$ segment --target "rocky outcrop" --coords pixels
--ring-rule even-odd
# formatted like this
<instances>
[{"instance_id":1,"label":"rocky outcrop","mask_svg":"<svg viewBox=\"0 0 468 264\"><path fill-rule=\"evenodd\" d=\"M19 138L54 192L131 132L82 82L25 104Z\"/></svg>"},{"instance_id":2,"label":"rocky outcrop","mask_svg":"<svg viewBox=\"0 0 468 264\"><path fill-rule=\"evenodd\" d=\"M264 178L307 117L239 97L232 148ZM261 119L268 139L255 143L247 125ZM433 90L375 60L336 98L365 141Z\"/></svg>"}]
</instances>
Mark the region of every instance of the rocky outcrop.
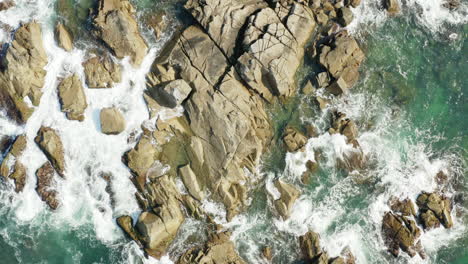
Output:
<instances>
[{"instance_id":1,"label":"rocky outcrop","mask_svg":"<svg viewBox=\"0 0 468 264\"><path fill-rule=\"evenodd\" d=\"M60 176L64 177L65 167L64 154L64 150L62 142L58 134L54 129L47 127L42 126L39 130L37 136L35 137L35 141L39 147L44 153L53 166L56 171Z\"/></svg>"},{"instance_id":2,"label":"rocky outcrop","mask_svg":"<svg viewBox=\"0 0 468 264\"><path fill-rule=\"evenodd\" d=\"M360 65L364 59L364 54L355 39L345 30L336 34L327 42L321 47L319 60L320 62L335 80L327 89L334 95L338 95L344 93L356 83L359 77L359 73L358 70Z\"/></svg>"},{"instance_id":3,"label":"rocky outcrop","mask_svg":"<svg viewBox=\"0 0 468 264\"><path fill-rule=\"evenodd\" d=\"M358 135L358 131L355 122L347 118L346 114L339 112L334 112L332 116L332 126L329 130L329 133L333 134L334 133L339 133L345 136L348 142L352 142L355 141Z\"/></svg>"},{"instance_id":4,"label":"rocky outcrop","mask_svg":"<svg viewBox=\"0 0 468 264\"><path fill-rule=\"evenodd\" d=\"M93 57L88 60L83 64L86 82L88 88L109 88L113 87L114 83L119 83L121 80L121 66L117 64L108 56L102 57Z\"/></svg>"},{"instance_id":5,"label":"rocky outcrop","mask_svg":"<svg viewBox=\"0 0 468 264\"><path fill-rule=\"evenodd\" d=\"M126 152L125 158L127 166L129 167L135 176L136 185L139 190L143 192L151 169L157 158L158 151L152 141L152 138L147 136L142 136L136 146L127 153Z\"/></svg>"},{"instance_id":6,"label":"rocky outcrop","mask_svg":"<svg viewBox=\"0 0 468 264\"><path fill-rule=\"evenodd\" d=\"M303 150L307 142L307 137L305 136L300 132L292 127L287 127L285 130L284 136L283 137L283 141L286 146L287 151L290 152L295 152L301 150Z\"/></svg>"},{"instance_id":7,"label":"rocky outcrop","mask_svg":"<svg viewBox=\"0 0 468 264\"><path fill-rule=\"evenodd\" d=\"M312 231L310 231L305 234L299 237L299 244L301 249L303 261L305 259L306 263L319 264L355 264L356 261L355 258L351 252L348 247L344 248L341 253L341 256L330 258L328 254L325 250L321 248L320 243L320 235Z\"/></svg>"},{"instance_id":8,"label":"rocky outcrop","mask_svg":"<svg viewBox=\"0 0 468 264\"><path fill-rule=\"evenodd\" d=\"M192 170L190 166L191 165L186 165L186 166L179 168L179 174L181 177L190 195L192 195L196 200L201 201L204 199L205 195L194 172Z\"/></svg>"},{"instance_id":9,"label":"rocky outcrop","mask_svg":"<svg viewBox=\"0 0 468 264\"><path fill-rule=\"evenodd\" d=\"M34 22L22 25L15 33L14 38L11 44L7 47L5 55L1 58L0 87L0 108L5 109L9 117L20 123L26 122L31 115L33 111L23 99L27 96L35 106L39 105L40 99L42 95L42 90L46 73L44 69L48 60L47 55L43 47L42 36L40 25Z\"/></svg>"},{"instance_id":10,"label":"rocky outcrop","mask_svg":"<svg viewBox=\"0 0 468 264\"><path fill-rule=\"evenodd\" d=\"M136 228L141 236L141 241L145 247L145 251L150 255L159 258L164 255L168 247L175 237L179 228L183 222L185 218L180 206L179 202L181 198L173 181L170 176L162 176L153 181L149 188L150 192L147 197L152 199L150 200L152 211L143 212L139 217L136 226Z\"/></svg>"},{"instance_id":11,"label":"rocky outcrop","mask_svg":"<svg viewBox=\"0 0 468 264\"><path fill-rule=\"evenodd\" d=\"M274 183L275 187L276 187L280 194L280 198L274 201L274 203L275 207L279 214L283 219L285 219L289 218L293 206L300 194L300 192L296 187L291 184L286 183L280 180L276 180Z\"/></svg>"},{"instance_id":12,"label":"rocky outcrop","mask_svg":"<svg viewBox=\"0 0 468 264\"><path fill-rule=\"evenodd\" d=\"M383 0L383 5L384 7L390 15L395 15L399 13L400 11L400 6L398 1L396 0Z\"/></svg>"},{"instance_id":13,"label":"rocky outcrop","mask_svg":"<svg viewBox=\"0 0 468 264\"><path fill-rule=\"evenodd\" d=\"M337 14L339 23L344 27L348 26L352 21L354 18L354 16L352 12L349 8L345 7L341 7L340 9L339 7Z\"/></svg>"},{"instance_id":14,"label":"rocky outcrop","mask_svg":"<svg viewBox=\"0 0 468 264\"><path fill-rule=\"evenodd\" d=\"M191 264L214 263L246 264L246 263L237 253L233 243L229 238L230 234L226 232L212 235L206 244L200 247L196 247L192 248L187 251L181 256L177 262L177 264Z\"/></svg>"},{"instance_id":15,"label":"rocky outcrop","mask_svg":"<svg viewBox=\"0 0 468 264\"><path fill-rule=\"evenodd\" d=\"M393 212L400 214L404 216L411 217L411 216L416 217L416 213L415 208L413 202L409 199L407 198L403 200L399 200L398 198L394 197L392 197L389 202L390 207Z\"/></svg>"},{"instance_id":16,"label":"rocky outcrop","mask_svg":"<svg viewBox=\"0 0 468 264\"><path fill-rule=\"evenodd\" d=\"M58 23L55 29L55 36L56 40L60 47L69 52L70 51L73 49L73 39L71 35L62 23Z\"/></svg>"},{"instance_id":17,"label":"rocky outcrop","mask_svg":"<svg viewBox=\"0 0 468 264\"><path fill-rule=\"evenodd\" d=\"M68 119L73 120L84 121L84 112L87 107L86 97L84 93L81 81L78 75L75 74L66 78L59 84L58 89L58 93L61 104L61 109L66 115Z\"/></svg>"},{"instance_id":18,"label":"rocky outcrop","mask_svg":"<svg viewBox=\"0 0 468 264\"><path fill-rule=\"evenodd\" d=\"M58 209L59 203L57 196L57 192L54 188L54 178L55 172L54 174L54 169L50 162L46 162L36 171L37 183L36 191L43 201L46 202L49 207L53 210Z\"/></svg>"},{"instance_id":19,"label":"rocky outcrop","mask_svg":"<svg viewBox=\"0 0 468 264\"><path fill-rule=\"evenodd\" d=\"M453 222L451 214L452 207L450 199L436 193L423 193L418 196L416 202L419 208L420 219L425 229L430 229L438 227L442 224L446 228L450 228L453 226Z\"/></svg>"},{"instance_id":20,"label":"rocky outcrop","mask_svg":"<svg viewBox=\"0 0 468 264\"><path fill-rule=\"evenodd\" d=\"M16 138L14 142L10 147L10 149L8 153L5 157L0 165L0 175L6 179L13 179L15 184L15 191L20 193L23 189L25 184L26 176L26 171L24 166L20 160L20 158L25 148L26 148L27 140L25 135L21 135Z\"/></svg>"},{"instance_id":21,"label":"rocky outcrop","mask_svg":"<svg viewBox=\"0 0 468 264\"><path fill-rule=\"evenodd\" d=\"M192 89L183 79L178 79L180 80L175 80L167 82L162 83L153 87L148 87L147 94L152 98L160 105L164 107L173 108L180 105L189 95Z\"/></svg>"},{"instance_id":22,"label":"rocky outcrop","mask_svg":"<svg viewBox=\"0 0 468 264\"><path fill-rule=\"evenodd\" d=\"M129 1L125 0L99 0L97 9L95 12L93 23L96 29L95 32L98 37L109 47L116 57L121 59L127 56L131 57L131 61L134 66L139 66L146 54L148 48L144 40L141 36L134 16L135 10Z\"/></svg>"},{"instance_id":23,"label":"rocky outcrop","mask_svg":"<svg viewBox=\"0 0 468 264\"><path fill-rule=\"evenodd\" d=\"M388 248L389 252L396 257L399 255L400 249L402 250L412 257L414 257L417 253L423 258L427 257L423 249L419 238L421 234L421 231L414 220L409 217L403 216L398 215L391 212L388 212L383 216L382 229L385 243Z\"/></svg>"},{"instance_id":24,"label":"rocky outcrop","mask_svg":"<svg viewBox=\"0 0 468 264\"><path fill-rule=\"evenodd\" d=\"M125 130L125 120L120 110L114 107L108 107L110 108L105 108L101 109L100 114L100 119L101 129L102 133L109 135L114 135L119 134Z\"/></svg>"}]
</instances>

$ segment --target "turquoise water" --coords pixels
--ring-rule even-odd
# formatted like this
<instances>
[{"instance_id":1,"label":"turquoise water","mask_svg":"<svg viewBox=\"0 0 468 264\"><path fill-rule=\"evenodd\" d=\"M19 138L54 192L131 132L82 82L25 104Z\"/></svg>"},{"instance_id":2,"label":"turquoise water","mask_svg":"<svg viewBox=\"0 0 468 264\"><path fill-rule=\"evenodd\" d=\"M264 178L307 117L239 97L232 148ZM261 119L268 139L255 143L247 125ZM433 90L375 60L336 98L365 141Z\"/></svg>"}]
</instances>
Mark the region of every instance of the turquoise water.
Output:
<instances>
[{"instance_id":1,"label":"turquoise water","mask_svg":"<svg viewBox=\"0 0 468 264\"><path fill-rule=\"evenodd\" d=\"M467 82L468 62L468 25L445 25L437 32L433 32L409 11L405 15L389 19L378 25L362 25L356 33L367 58L362 68L361 80L346 98L334 100L331 107L340 109L357 122L360 133L359 141L369 157L369 166L366 170L352 174L337 168L335 160L343 146L340 137L323 136L311 140L307 152L321 150L320 167L309 185L302 185L295 170L300 159L284 152L280 138L283 128L289 124L301 129L307 124L315 124L323 134L328 127L328 115L319 111L308 97L299 95L283 105L273 105L270 110L276 134L275 144L265 156L262 169L265 179L254 188L252 204L247 212L225 226L231 229L240 254L250 263L260 263L259 250L264 246L272 246L275 256L274 263L293 263L299 256L297 236L309 229L321 233L323 247L333 256L337 255L348 245L361 263L421 263L419 259L411 260L405 256L395 259L387 254L380 237L380 222L386 201L391 194L414 197L421 191L431 189L432 173L441 168L449 168L452 176L450 183L444 190L457 201L454 212L457 221L453 231L437 230L423 235L423 244L428 252L430 263L468 263L468 237L467 233L468 185L466 176L468 152L468 121ZM97 225L91 209L86 207L78 208L72 216L58 217L44 208L31 220L19 220L24 208L19 213L18 197L11 192L11 184L0 185L0 263L144 263L135 245L127 240L117 228L111 240L104 240L96 234ZM265 188L278 176L302 188L302 195L289 221L284 222L277 219L271 208L271 198ZM168 1L135 0L141 16L168 8L173 14L181 15ZM307 57L298 81L301 85L318 67ZM73 4L80 3L85 10L89 5L90 1L67 1ZM81 15L76 18L86 31L86 20ZM86 44L86 33L78 34ZM453 33L458 34L453 40L449 36Z\"/></svg>"}]
</instances>

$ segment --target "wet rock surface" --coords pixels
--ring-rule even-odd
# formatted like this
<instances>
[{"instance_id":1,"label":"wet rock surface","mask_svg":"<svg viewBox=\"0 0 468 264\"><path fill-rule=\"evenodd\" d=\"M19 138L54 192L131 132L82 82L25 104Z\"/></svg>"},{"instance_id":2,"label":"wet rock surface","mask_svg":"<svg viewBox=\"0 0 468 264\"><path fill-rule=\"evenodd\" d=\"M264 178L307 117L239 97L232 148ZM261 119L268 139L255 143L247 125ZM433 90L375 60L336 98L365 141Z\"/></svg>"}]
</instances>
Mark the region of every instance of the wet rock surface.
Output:
<instances>
[{"instance_id":1,"label":"wet rock surface","mask_svg":"<svg viewBox=\"0 0 468 264\"><path fill-rule=\"evenodd\" d=\"M280 198L274 201L275 207L280 216L284 219L290 218L291 211L294 204L300 194L300 190L292 184L287 183L280 180L276 180L274 184L280 194Z\"/></svg>"},{"instance_id":2,"label":"wet rock surface","mask_svg":"<svg viewBox=\"0 0 468 264\"><path fill-rule=\"evenodd\" d=\"M65 169L64 150L62 142L56 130L49 127L42 126L39 130L35 139L36 143L51 163L54 168L60 176L64 177Z\"/></svg>"},{"instance_id":3,"label":"wet rock surface","mask_svg":"<svg viewBox=\"0 0 468 264\"><path fill-rule=\"evenodd\" d=\"M25 135L19 135L11 145L8 152L2 161L0 165L0 175L6 179L10 179L14 180L16 192L21 192L24 187L26 179L26 170L20 159L26 147L27 140Z\"/></svg>"},{"instance_id":4,"label":"wet rock surface","mask_svg":"<svg viewBox=\"0 0 468 264\"><path fill-rule=\"evenodd\" d=\"M326 251L321 247L320 242L320 235L312 231L308 231L307 233L299 237L299 244L301 251L302 255L302 259L307 263L320 264L352 264L356 263L355 258L351 252L348 247L344 248L341 253L342 256L334 257L330 257Z\"/></svg>"},{"instance_id":5,"label":"wet rock surface","mask_svg":"<svg viewBox=\"0 0 468 264\"><path fill-rule=\"evenodd\" d=\"M55 36L56 40L60 47L67 51L71 51L73 48L73 39L71 35L62 23L58 23L55 30Z\"/></svg>"},{"instance_id":6,"label":"wet rock surface","mask_svg":"<svg viewBox=\"0 0 468 264\"><path fill-rule=\"evenodd\" d=\"M59 205L58 197L57 196L57 192L54 188L55 183L54 178L55 173L54 168L50 162L47 162L41 166L36 172L37 182L36 191L43 201L46 202L49 207L53 210L57 209Z\"/></svg>"},{"instance_id":7,"label":"wet rock surface","mask_svg":"<svg viewBox=\"0 0 468 264\"><path fill-rule=\"evenodd\" d=\"M66 78L59 84L58 89L58 93L61 105L62 110L66 115L68 119L73 120L84 121L84 112L87 107L87 102L86 97L84 93L81 81L78 76L75 74Z\"/></svg>"},{"instance_id":8,"label":"wet rock surface","mask_svg":"<svg viewBox=\"0 0 468 264\"><path fill-rule=\"evenodd\" d=\"M423 224L425 229L429 229L439 227L441 223L445 228L450 228L453 226L453 222L451 214L452 206L450 199L439 194L435 193L423 193L417 197L416 202L419 208L420 218Z\"/></svg>"}]
</instances>

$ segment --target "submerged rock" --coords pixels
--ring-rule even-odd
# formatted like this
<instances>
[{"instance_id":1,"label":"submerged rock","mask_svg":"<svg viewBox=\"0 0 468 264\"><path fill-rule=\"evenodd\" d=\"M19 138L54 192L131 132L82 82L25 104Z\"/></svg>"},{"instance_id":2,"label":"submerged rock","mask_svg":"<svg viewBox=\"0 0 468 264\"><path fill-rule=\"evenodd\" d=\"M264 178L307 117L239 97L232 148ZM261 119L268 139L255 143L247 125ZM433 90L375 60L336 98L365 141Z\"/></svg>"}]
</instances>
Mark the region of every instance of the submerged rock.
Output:
<instances>
[{"instance_id":1,"label":"submerged rock","mask_svg":"<svg viewBox=\"0 0 468 264\"><path fill-rule=\"evenodd\" d=\"M75 74L66 78L59 84L58 89L58 93L60 100L61 104L62 112L66 113L67 118L72 120L84 121L84 112L87 107L86 97L84 93L81 81L76 73Z\"/></svg>"},{"instance_id":2,"label":"submerged rock","mask_svg":"<svg viewBox=\"0 0 468 264\"><path fill-rule=\"evenodd\" d=\"M57 198L57 192L54 188L54 169L50 162L46 162L36 171L37 183L36 191L43 201L45 201L49 207L53 210L57 209L59 205L59 202Z\"/></svg>"},{"instance_id":3,"label":"submerged rock","mask_svg":"<svg viewBox=\"0 0 468 264\"><path fill-rule=\"evenodd\" d=\"M114 83L119 83L121 80L121 66L116 63L108 56L102 57L93 57L88 60L83 64L86 82L88 88L109 88L113 87Z\"/></svg>"},{"instance_id":4,"label":"submerged rock","mask_svg":"<svg viewBox=\"0 0 468 264\"><path fill-rule=\"evenodd\" d=\"M26 96L30 99L33 105L38 106L41 98L46 72L44 68L47 64L48 60L47 55L43 46L42 35L40 25L34 22L22 25L15 33L14 39L10 45L6 48L6 53L1 59L2 68L0 74L0 108L5 110L10 118L20 123L25 123L29 118L33 111L24 100Z\"/></svg>"},{"instance_id":5,"label":"submerged rock","mask_svg":"<svg viewBox=\"0 0 468 264\"><path fill-rule=\"evenodd\" d=\"M417 197L416 202L419 208L420 218L423 223L425 229L429 229L437 227L441 224L446 228L450 228L453 226L453 222L451 214L452 207L450 199L436 193L423 193Z\"/></svg>"},{"instance_id":6,"label":"submerged rock","mask_svg":"<svg viewBox=\"0 0 468 264\"><path fill-rule=\"evenodd\" d=\"M246 263L238 254L233 243L229 238L230 234L226 232L222 233L212 234L209 239L204 245L200 247L196 247L192 248L187 251L178 259L177 264L192 264L215 263L245 264Z\"/></svg>"},{"instance_id":7,"label":"submerged rock","mask_svg":"<svg viewBox=\"0 0 468 264\"><path fill-rule=\"evenodd\" d=\"M148 48L144 40L141 36L134 15L135 12L133 7L129 1L125 0L99 0L97 9L95 12L93 23L96 29L96 35L109 47L116 57L121 59L127 56L131 57L131 61L134 66L139 66L146 54Z\"/></svg>"},{"instance_id":8,"label":"submerged rock","mask_svg":"<svg viewBox=\"0 0 468 264\"><path fill-rule=\"evenodd\" d=\"M55 30L55 36L56 40L60 47L69 52L70 51L73 49L73 40L71 34L70 34L62 23L58 23Z\"/></svg>"},{"instance_id":9,"label":"submerged rock","mask_svg":"<svg viewBox=\"0 0 468 264\"><path fill-rule=\"evenodd\" d=\"M289 218L293 206L300 194L300 192L296 187L291 184L286 183L280 180L276 180L274 183L275 186L281 195L279 199L275 200L274 203L275 207L279 214L283 219L285 219Z\"/></svg>"},{"instance_id":10,"label":"submerged rock","mask_svg":"<svg viewBox=\"0 0 468 264\"><path fill-rule=\"evenodd\" d=\"M4 158L0 166L0 175L5 178L13 179L15 184L15 191L20 193L23 189L25 184L26 176L26 171L24 166L20 160L20 158L26 147L27 140L25 135L19 135L15 140L13 144L12 144L8 153Z\"/></svg>"},{"instance_id":11,"label":"submerged rock","mask_svg":"<svg viewBox=\"0 0 468 264\"><path fill-rule=\"evenodd\" d=\"M58 134L54 129L47 127L42 126L39 130L37 136L35 137L35 141L39 147L43 152L51 163L57 172L60 176L64 177L65 167L64 154L64 150L62 142Z\"/></svg>"},{"instance_id":12,"label":"submerged rock","mask_svg":"<svg viewBox=\"0 0 468 264\"><path fill-rule=\"evenodd\" d=\"M114 135L119 134L124 131L126 126L124 117L123 116L119 109L118 109L114 107L108 107L110 108L105 108L101 109L100 114L100 119L101 129L102 133L109 135Z\"/></svg>"}]
</instances>

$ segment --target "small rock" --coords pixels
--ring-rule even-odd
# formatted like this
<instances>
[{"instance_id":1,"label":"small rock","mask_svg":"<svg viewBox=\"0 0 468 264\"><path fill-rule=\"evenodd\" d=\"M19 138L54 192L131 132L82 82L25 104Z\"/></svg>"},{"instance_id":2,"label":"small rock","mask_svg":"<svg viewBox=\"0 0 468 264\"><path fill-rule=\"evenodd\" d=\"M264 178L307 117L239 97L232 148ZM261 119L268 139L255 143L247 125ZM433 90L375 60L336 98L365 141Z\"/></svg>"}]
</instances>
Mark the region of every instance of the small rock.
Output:
<instances>
[{"instance_id":1,"label":"small rock","mask_svg":"<svg viewBox=\"0 0 468 264\"><path fill-rule=\"evenodd\" d=\"M308 95L309 95L315 92L316 89L314 87L310 81L309 80L303 88L302 91L303 94Z\"/></svg>"},{"instance_id":2,"label":"small rock","mask_svg":"<svg viewBox=\"0 0 468 264\"><path fill-rule=\"evenodd\" d=\"M288 152L295 152L301 149L305 146L307 142L307 138L301 133L295 129L291 127L287 127L285 131L285 135L283 137L283 141L285 144Z\"/></svg>"},{"instance_id":3,"label":"small rock","mask_svg":"<svg viewBox=\"0 0 468 264\"><path fill-rule=\"evenodd\" d=\"M119 83L121 80L121 69L120 65L116 64L109 56L98 58L100 57L94 57L88 60L83 64L86 82L88 88L109 88L113 87L114 83Z\"/></svg>"},{"instance_id":4,"label":"small rock","mask_svg":"<svg viewBox=\"0 0 468 264\"><path fill-rule=\"evenodd\" d=\"M276 188L277 188L281 195L279 199L274 201L274 203L275 207L280 215L281 216L285 219L289 218L292 208L295 202L299 196L300 195L300 191L294 186L290 184L284 182L280 180L276 180L274 184Z\"/></svg>"},{"instance_id":5,"label":"small rock","mask_svg":"<svg viewBox=\"0 0 468 264\"><path fill-rule=\"evenodd\" d=\"M322 254L322 249L320 245L320 238L319 234L312 231L308 231L305 235L299 237L299 242L302 254L304 259L309 261L314 259L321 254Z\"/></svg>"},{"instance_id":6,"label":"small rock","mask_svg":"<svg viewBox=\"0 0 468 264\"><path fill-rule=\"evenodd\" d=\"M55 30L55 36L56 40L60 47L69 52L73 49L73 41L72 37L63 24L59 23L58 23Z\"/></svg>"},{"instance_id":7,"label":"small rock","mask_svg":"<svg viewBox=\"0 0 468 264\"><path fill-rule=\"evenodd\" d=\"M461 3L460 0L449 0L444 3L443 4L442 6L452 11L457 9L457 7L458 9Z\"/></svg>"},{"instance_id":8,"label":"small rock","mask_svg":"<svg viewBox=\"0 0 468 264\"><path fill-rule=\"evenodd\" d=\"M78 75L74 74L74 75L68 77L63 80L58 87L58 94L60 99L62 111L65 112L68 119L73 120L84 121L84 112L87 107L86 97L84 93L82 85Z\"/></svg>"},{"instance_id":9,"label":"small rock","mask_svg":"<svg viewBox=\"0 0 468 264\"><path fill-rule=\"evenodd\" d=\"M162 106L166 107L173 108L181 104L189 95L192 89L182 78L178 80L171 81L162 83L154 87L148 88L147 94L155 100Z\"/></svg>"},{"instance_id":10,"label":"small rock","mask_svg":"<svg viewBox=\"0 0 468 264\"><path fill-rule=\"evenodd\" d=\"M348 26L352 21L354 18L354 16L352 12L349 8L346 7L342 7L338 9L338 20L340 24L344 27Z\"/></svg>"},{"instance_id":11,"label":"small rock","mask_svg":"<svg viewBox=\"0 0 468 264\"><path fill-rule=\"evenodd\" d=\"M36 191L43 201L45 201L50 208L54 211L59 206L59 202L57 198L57 191L53 189L54 181L53 176L54 178L54 169L50 162L46 162L36 171L37 183Z\"/></svg>"},{"instance_id":12,"label":"small rock","mask_svg":"<svg viewBox=\"0 0 468 264\"><path fill-rule=\"evenodd\" d=\"M416 216L416 213L413 202L409 199L407 198L403 200L399 200L398 198L394 197L392 197L389 202L391 210L394 212L400 213L404 216Z\"/></svg>"},{"instance_id":13,"label":"small rock","mask_svg":"<svg viewBox=\"0 0 468 264\"><path fill-rule=\"evenodd\" d=\"M403 216L398 216L388 211L384 216L382 226L382 231L384 236L385 242L389 250L396 258L399 254L400 249L406 252L409 256L414 257L418 253L423 257L423 251L421 247L417 246L418 240L421 234L420 229L416 225L414 221L410 219Z\"/></svg>"},{"instance_id":14,"label":"small rock","mask_svg":"<svg viewBox=\"0 0 468 264\"><path fill-rule=\"evenodd\" d=\"M58 134L54 129L47 127L42 126L39 130L37 136L35 137L35 141L39 147L44 153L55 169L60 176L64 177L65 166L64 155L64 150L62 142Z\"/></svg>"},{"instance_id":15,"label":"small rock","mask_svg":"<svg viewBox=\"0 0 468 264\"><path fill-rule=\"evenodd\" d=\"M329 86L327 88L328 91L332 94L336 96L343 94L346 94L348 91L348 86L345 80L341 77L340 77Z\"/></svg>"},{"instance_id":16,"label":"small rock","mask_svg":"<svg viewBox=\"0 0 468 264\"><path fill-rule=\"evenodd\" d=\"M432 211L434 216L440 221L445 228L451 228L453 225L453 221L451 215L451 202L449 198L440 195L436 193L423 193L417 197L416 202L419 208L420 213L425 215L427 219L422 222L427 221L433 222L432 215L428 211Z\"/></svg>"},{"instance_id":17,"label":"small rock","mask_svg":"<svg viewBox=\"0 0 468 264\"><path fill-rule=\"evenodd\" d=\"M355 8L360 5L361 1L362 0L346 0L345 2L345 6L351 6Z\"/></svg>"},{"instance_id":18,"label":"small rock","mask_svg":"<svg viewBox=\"0 0 468 264\"><path fill-rule=\"evenodd\" d=\"M103 108L100 113L100 119L101 129L102 133L109 135L114 135L119 134L125 130L125 120L122 114L117 108L113 107L108 107L110 108Z\"/></svg>"},{"instance_id":19,"label":"small rock","mask_svg":"<svg viewBox=\"0 0 468 264\"><path fill-rule=\"evenodd\" d=\"M397 0L383 0L383 3L384 7L390 15L395 15L399 13L400 12L400 8L399 4Z\"/></svg>"},{"instance_id":20,"label":"small rock","mask_svg":"<svg viewBox=\"0 0 468 264\"><path fill-rule=\"evenodd\" d=\"M262 255L266 260L271 261L273 257L272 252L272 251L271 247L264 247L262 250Z\"/></svg>"},{"instance_id":21,"label":"small rock","mask_svg":"<svg viewBox=\"0 0 468 264\"><path fill-rule=\"evenodd\" d=\"M199 201L203 200L205 196L204 192L202 190L196 175L195 174L192 170L189 164L180 168L179 169L179 174L181 177L188 191L193 197Z\"/></svg>"},{"instance_id":22,"label":"small rock","mask_svg":"<svg viewBox=\"0 0 468 264\"><path fill-rule=\"evenodd\" d=\"M0 3L0 11L3 11L15 6L15 2L11 0L6 0Z\"/></svg>"},{"instance_id":23,"label":"small rock","mask_svg":"<svg viewBox=\"0 0 468 264\"><path fill-rule=\"evenodd\" d=\"M327 72L320 72L322 73L318 73L316 79L318 84L320 88L323 88L328 86L330 81L330 78Z\"/></svg>"},{"instance_id":24,"label":"small rock","mask_svg":"<svg viewBox=\"0 0 468 264\"><path fill-rule=\"evenodd\" d=\"M328 22L329 18L328 17L323 10L320 10L316 15L316 19L318 24L323 25L324 25Z\"/></svg>"}]
</instances>

